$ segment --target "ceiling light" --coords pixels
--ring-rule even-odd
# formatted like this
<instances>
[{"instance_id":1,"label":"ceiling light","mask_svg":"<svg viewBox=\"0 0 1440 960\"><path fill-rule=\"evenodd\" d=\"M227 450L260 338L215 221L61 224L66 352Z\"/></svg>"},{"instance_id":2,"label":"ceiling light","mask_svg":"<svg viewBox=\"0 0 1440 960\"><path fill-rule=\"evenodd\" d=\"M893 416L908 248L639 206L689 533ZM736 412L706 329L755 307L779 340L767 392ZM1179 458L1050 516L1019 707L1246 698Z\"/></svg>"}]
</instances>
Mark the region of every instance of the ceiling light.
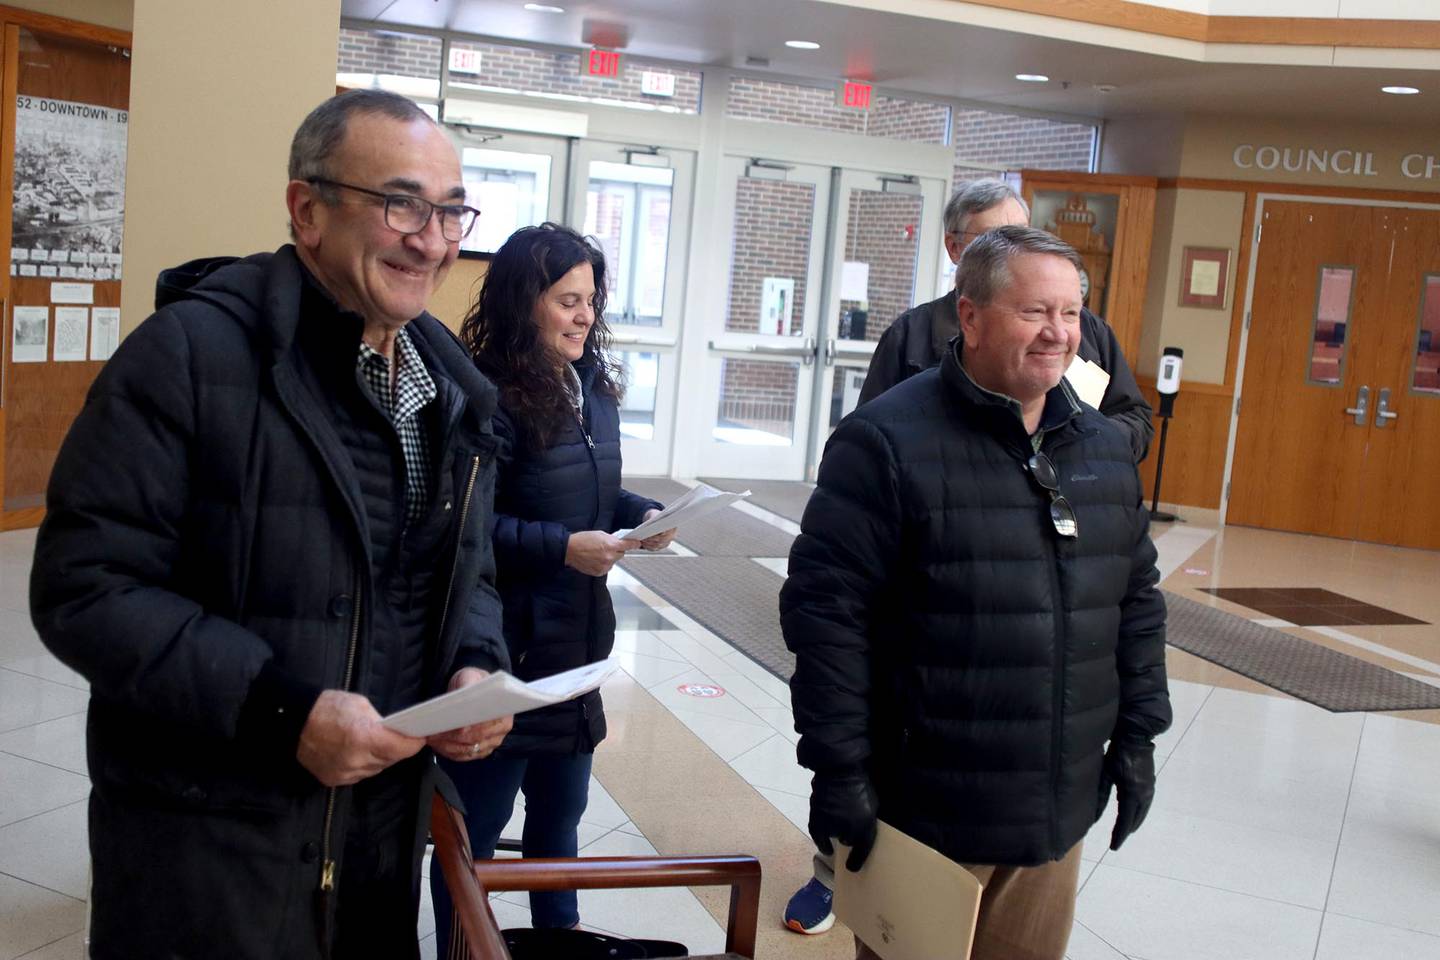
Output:
<instances>
[{"instance_id":1,"label":"ceiling light","mask_svg":"<svg viewBox=\"0 0 1440 960\"><path fill-rule=\"evenodd\" d=\"M1381 88L1384 93L1396 95L1415 95L1421 92L1419 88L1411 86L1400 86L1385 86Z\"/></svg>"},{"instance_id":2,"label":"ceiling light","mask_svg":"<svg viewBox=\"0 0 1440 960\"><path fill-rule=\"evenodd\" d=\"M561 7L552 5L537 3L524 3L523 8L528 11L555 14L562 14L566 11Z\"/></svg>"},{"instance_id":3,"label":"ceiling light","mask_svg":"<svg viewBox=\"0 0 1440 960\"><path fill-rule=\"evenodd\" d=\"M1048 82L1050 78L1048 76L1039 74L1029 74L1023 73L1015 75L1015 79L1025 82L1041 83Z\"/></svg>"},{"instance_id":4,"label":"ceiling light","mask_svg":"<svg viewBox=\"0 0 1440 960\"><path fill-rule=\"evenodd\" d=\"M784 45L792 49L805 50L816 50L820 48L820 44L812 41L802 40L787 40Z\"/></svg>"}]
</instances>

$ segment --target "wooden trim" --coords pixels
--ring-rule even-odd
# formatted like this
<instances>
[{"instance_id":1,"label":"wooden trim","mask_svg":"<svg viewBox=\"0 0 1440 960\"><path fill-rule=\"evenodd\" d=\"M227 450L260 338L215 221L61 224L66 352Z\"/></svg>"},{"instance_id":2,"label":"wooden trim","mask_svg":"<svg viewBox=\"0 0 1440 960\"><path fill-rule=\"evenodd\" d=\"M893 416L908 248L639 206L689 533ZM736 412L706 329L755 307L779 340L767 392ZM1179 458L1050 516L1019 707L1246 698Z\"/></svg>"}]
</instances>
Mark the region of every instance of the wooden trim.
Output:
<instances>
[{"instance_id":1,"label":"wooden trim","mask_svg":"<svg viewBox=\"0 0 1440 960\"><path fill-rule=\"evenodd\" d=\"M1022 182L1038 184L1061 184L1069 187L1078 181L1095 187L1089 192L1110 193L1120 193L1120 188L1136 186L1154 188L1158 185L1157 178L1151 177L1117 174L1069 172L1052 170L1041 170L1025 168L1020 171Z\"/></svg>"},{"instance_id":2,"label":"wooden trim","mask_svg":"<svg viewBox=\"0 0 1440 960\"><path fill-rule=\"evenodd\" d=\"M1238 389L1237 374L1239 347L1242 335L1248 289L1250 264L1258 201L1256 192L1247 192L1242 215L1241 237L1236 256L1234 290L1232 297L1232 314L1228 339L1225 367L1225 384L1233 391Z\"/></svg>"},{"instance_id":3,"label":"wooden trim","mask_svg":"<svg viewBox=\"0 0 1440 960\"><path fill-rule=\"evenodd\" d=\"M38 527L44 519L46 511L44 507L32 507L15 510L0 512L0 531L6 531Z\"/></svg>"},{"instance_id":4,"label":"wooden trim","mask_svg":"<svg viewBox=\"0 0 1440 960\"><path fill-rule=\"evenodd\" d=\"M1440 47L1440 23L1433 21L1333 18L1302 18L1246 16L1211 16L1208 23L1206 41L1210 43L1319 46L1397 49L1427 49Z\"/></svg>"},{"instance_id":5,"label":"wooden trim","mask_svg":"<svg viewBox=\"0 0 1440 960\"><path fill-rule=\"evenodd\" d=\"M1233 396L1234 390L1230 384L1216 384L1200 382L1183 381L1180 390L1181 394L1191 393L1212 396ZM1156 388L1156 378L1142 375L1136 375L1137 384L1144 390L1153 392Z\"/></svg>"},{"instance_id":6,"label":"wooden trim","mask_svg":"<svg viewBox=\"0 0 1440 960\"><path fill-rule=\"evenodd\" d=\"M1364 188L1317 184L1304 184L1208 178L1175 177L1159 179L1159 189L1189 189L1239 192L1338 197L1343 198L1433 205L1440 206L1440 191L1409 191L1390 189Z\"/></svg>"},{"instance_id":7,"label":"wooden trim","mask_svg":"<svg viewBox=\"0 0 1440 960\"><path fill-rule=\"evenodd\" d=\"M19 26L6 23L0 43L0 90L7 94L0 98L0 183L13 186L16 110L19 57ZM13 338L11 330L11 284L7 269L0 272L0 501L5 490L7 427L5 405L9 384ZM5 189L0 199L0 246L8 262L12 235L13 189ZM10 515L0 512L0 530L31 526L23 523L7 524Z\"/></svg>"},{"instance_id":8,"label":"wooden trim","mask_svg":"<svg viewBox=\"0 0 1440 960\"><path fill-rule=\"evenodd\" d=\"M1095 25L1122 29L1205 43L1209 28L1207 15L1158 7L1126 0L1067 0L1063 4L1051 0L953 0L970 5L988 7Z\"/></svg>"},{"instance_id":9,"label":"wooden trim","mask_svg":"<svg viewBox=\"0 0 1440 960\"><path fill-rule=\"evenodd\" d=\"M130 32L61 17L0 5L0 20L46 32L60 34L77 39L127 48L132 46L133 36Z\"/></svg>"},{"instance_id":10,"label":"wooden trim","mask_svg":"<svg viewBox=\"0 0 1440 960\"><path fill-rule=\"evenodd\" d=\"M1049 0L951 0L965 5L980 6L1202 43L1219 44L1342 47L1390 49L1440 49L1440 21L1305 17L1211 16L1121 0L1069 0L1062 4Z\"/></svg>"}]
</instances>

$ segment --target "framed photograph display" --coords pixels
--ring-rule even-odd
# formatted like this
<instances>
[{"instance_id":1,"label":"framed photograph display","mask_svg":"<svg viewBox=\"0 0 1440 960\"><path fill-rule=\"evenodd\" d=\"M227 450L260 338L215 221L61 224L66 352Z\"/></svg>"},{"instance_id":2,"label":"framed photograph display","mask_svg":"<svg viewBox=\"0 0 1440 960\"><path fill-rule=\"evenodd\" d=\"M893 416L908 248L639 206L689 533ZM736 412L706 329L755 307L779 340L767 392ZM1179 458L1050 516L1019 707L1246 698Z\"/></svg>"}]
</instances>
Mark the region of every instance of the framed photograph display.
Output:
<instances>
[{"instance_id":1,"label":"framed photograph display","mask_svg":"<svg viewBox=\"0 0 1440 960\"><path fill-rule=\"evenodd\" d=\"M1183 249L1179 306L1215 309L1225 309L1231 251L1227 248L1187 247Z\"/></svg>"}]
</instances>

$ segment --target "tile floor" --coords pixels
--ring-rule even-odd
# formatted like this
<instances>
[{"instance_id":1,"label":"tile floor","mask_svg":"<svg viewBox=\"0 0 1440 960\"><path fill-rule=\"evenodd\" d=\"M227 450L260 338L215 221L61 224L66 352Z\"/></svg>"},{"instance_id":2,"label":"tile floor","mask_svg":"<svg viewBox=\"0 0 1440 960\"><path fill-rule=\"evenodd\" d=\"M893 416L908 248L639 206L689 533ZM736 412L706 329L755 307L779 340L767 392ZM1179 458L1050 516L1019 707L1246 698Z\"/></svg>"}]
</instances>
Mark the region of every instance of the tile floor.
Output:
<instances>
[{"instance_id":1,"label":"tile floor","mask_svg":"<svg viewBox=\"0 0 1440 960\"><path fill-rule=\"evenodd\" d=\"M1087 838L1070 958L1083 960L1440 960L1440 711L1406 714L1331 714L1172 649L1170 656L1175 725L1159 742L1160 788L1148 823L1119 853L1107 850L1108 817ZM618 570L611 580L625 614L614 652L623 669L604 688L612 734L597 754L590 803L581 831L582 851L593 855L749 851L765 866L760 949L762 958L850 957L844 930L811 939L788 933L778 923L785 899L809 874L809 842L804 833L809 775L796 765L787 685ZM0 534L0 960L81 957L87 881L84 744L85 682L43 650L24 611L32 531ZM1440 555L1234 528L1221 532L1181 525L1154 530L1166 588L1265 623L1263 615L1201 589L1319 587L1426 621L1420 624L1280 628L1440 685ZM596 929L682 940L699 952L720 949L725 900L713 892L682 890L580 894L583 920ZM527 923L525 895L504 894L493 903L504 925ZM427 896L419 928L427 957L434 951ZM795 526L747 504L745 511L792 533ZM783 575L783 558L756 558ZM506 833L518 835L522 804Z\"/></svg>"}]
</instances>

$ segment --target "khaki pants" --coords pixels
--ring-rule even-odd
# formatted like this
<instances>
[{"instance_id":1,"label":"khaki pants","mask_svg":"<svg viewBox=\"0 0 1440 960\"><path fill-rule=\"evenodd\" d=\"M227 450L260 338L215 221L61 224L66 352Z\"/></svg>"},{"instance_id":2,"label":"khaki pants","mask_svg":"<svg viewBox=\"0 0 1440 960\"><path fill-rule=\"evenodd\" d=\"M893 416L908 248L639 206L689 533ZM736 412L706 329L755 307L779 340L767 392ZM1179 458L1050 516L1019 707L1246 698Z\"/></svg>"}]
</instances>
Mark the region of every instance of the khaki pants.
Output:
<instances>
[{"instance_id":1,"label":"khaki pants","mask_svg":"<svg viewBox=\"0 0 1440 960\"><path fill-rule=\"evenodd\" d=\"M1077 843L1061 860L1033 867L1020 867L988 865L965 865L984 885L971 960L1063 960L1073 921L1079 870L1081 844ZM878 956L857 938L856 960L879 960Z\"/></svg>"}]
</instances>

